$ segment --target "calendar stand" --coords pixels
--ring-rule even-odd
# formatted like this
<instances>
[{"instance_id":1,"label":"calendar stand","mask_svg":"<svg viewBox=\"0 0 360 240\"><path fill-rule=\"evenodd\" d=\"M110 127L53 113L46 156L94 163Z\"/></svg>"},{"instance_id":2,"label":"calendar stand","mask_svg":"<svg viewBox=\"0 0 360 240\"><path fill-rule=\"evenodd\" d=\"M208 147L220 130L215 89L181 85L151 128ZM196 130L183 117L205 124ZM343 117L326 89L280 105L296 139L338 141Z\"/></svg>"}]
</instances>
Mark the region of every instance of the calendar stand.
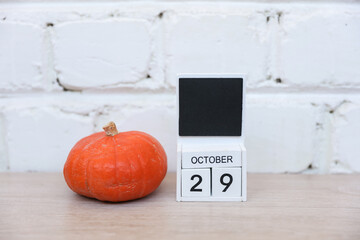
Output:
<instances>
[{"instance_id":1,"label":"calendar stand","mask_svg":"<svg viewBox=\"0 0 360 240\"><path fill-rule=\"evenodd\" d=\"M183 74L178 77L177 86L177 111L178 115L177 162L177 201L246 201L246 181L247 177L246 170L246 149L244 145L244 130L243 124L245 100L245 75L233 74Z\"/></svg>"}]
</instances>

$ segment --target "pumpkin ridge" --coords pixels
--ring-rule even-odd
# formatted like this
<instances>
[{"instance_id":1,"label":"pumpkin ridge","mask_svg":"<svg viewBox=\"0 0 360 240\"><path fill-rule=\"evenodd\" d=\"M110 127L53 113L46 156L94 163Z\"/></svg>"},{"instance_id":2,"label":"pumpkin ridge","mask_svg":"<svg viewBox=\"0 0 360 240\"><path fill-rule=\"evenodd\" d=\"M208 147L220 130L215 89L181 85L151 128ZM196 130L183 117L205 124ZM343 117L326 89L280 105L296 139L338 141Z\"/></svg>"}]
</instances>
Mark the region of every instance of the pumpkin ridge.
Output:
<instances>
[{"instance_id":1,"label":"pumpkin ridge","mask_svg":"<svg viewBox=\"0 0 360 240\"><path fill-rule=\"evenodd\" d=\"M64 167L63 173L66 180L68 180L67 183L72 190L75 191L77 186L76 185L71 177L74 173L74 166L79 160L81 156L77 156L73 153L76 151L83 148L83 144L87 144L87 140L92 138L89 136L82 139L75 144L70 151Z\"/></svg>"},{"instance_id":2,"label":"pumpkin ridge","mask_svg":"<svg viewBox=\"0 0 360 240\"><path fill-rule=\"evenodd\" d=\"M95 140L95 142L96 141L102 137L104 137L102 135L98 133L95 133L77 142L75 146L72 148L78 148L82 150L79 157L77 158L72 158L69 162L70 166L67 167L67 171L73 171L73 166L80 161L83 161L84 157L83 156L84 151L83 150L90 144L94 141L94 140L90 138L95 137L96 137ZM84 170L84 176L83 178L85 186L87 187L87 176L86 178L87 172L87 168L85 165ZM75 186L71 180L68 181L71 182L73 191L77 192L79 186ZM84 191L87 190L87 196L89 197L92 195L91 194L88 189L85 189L81 188L80 191ZM88 141L86 140L90 140L84 144L82 144L82 141Z\"/></svg>"},{"instance_id":3,"label":"pumpkin ridge","mask_svg":"<svg viewBox=\"0 0 360 240\"><path fill-rule=\"evenodd\" d=\"M154 149L158 154L158 156L161 156L161 153L156 150L157 149L156 144L162 147L162 144L161 146L160 142L150 135L147 134L139 131L133 131L137 133L135 136L136 137L139 139L140 139L154 147ZM160 164L162 170L164 167L164 166L160 160L161 166ZM165 158L167 158L165 151L163 150L165 154ZM145 182L143 179L144 187L145 185L144 181ZM166 170L165 169L165 173L164 176L166 174ZM151 138L148 137L150 136ZM142 157L142 154L141 155ZM143 175L144 177L144 174Z\"/></svg>"},{"instance_id":4,"label":"pumpkin ridge","mask_svg":"<svg viewBox=\"0 0 360 240\"><path fill-rule=\"evenodd\" d=\"M141 193L140 195L142 196L144 192L146 187L145 182L144 166L143 165L142 159L139 158L142 158L142 154L139 154L139 149L137 152L137 160L141 169L141 173L142 179L141 177L142 188Z\"/></svg>"},{"instance_id":5,"label":"pumpkin ridge","mask_svg":"<svg viewBox=\"0 0 360 240\"><path fill-rule=\"evenodd\" d=\"M94 199L94 195L90 189L88 182L88 176L87 172L88 174L89 162L90 162L86 157L85 161L86 159L85 177L85 184L89 193L89 195L91 195ZM94 144L108 136L104 135L100 137L95 139L91 142L90 142L84 146L84 150L90 147L93 143ZM81 155L83 159L84 152L86 151L84 151L81 153Z\"/></svg>"},{"instance_id":6,"label":"pumpkin ridge","mask_svg":"<svg viewBox=\"0 0 360 240\"><path fill-rule=\"evenodd\" d=\"M154 150L159 154L157 155L161 155L161 154L157 149L155 144L157 144L161 146L162 146L159 141L154 138L153 139L149 139L146 135L142 134L137 134L139 135L135 135L141 138L143 140L144 140L151 145L154 146ZM167 157L165 151L163 150L165 154L165 157ZM143 132L138 132L141 133ZM152 140L154 139L155 141Z\"/></svg>"},{"instance_id":7,"label":"pumpkin ridge","mask_svg":"<svg viewBox=\"0 0 360 240\"><path fill-rule=\"evenodd\" d=\"M118 183L119 176L118 175L118 162L117 155L118 157L117 150L117 144L118 144L115 136L111 136L113 141L114 154L114 158L115 164L114 163L115 173L115 184L108 185L107 187L111 187L109 188L121 186L125 185L126 184Z\"/></svg>"},{"instance_id":8,"label":"pumpkin ridge","mask_svg":"<svg viewBox=\"0 0 360 240\"><path fill-rule=\"evenodd\" d=\"M133 181L131 181L127 183L122 185L123 186L125 186L130 185L136 183L140 183L141 181L142 188L140 189L142 189L140 193L136 198L138 198L142 196L144 191L145 191L144 177L144 171L142 161L140 161L139 156L139 148L135 148L137 154L136 159L139 166L141 170L141 179ZM133 160L128 161L130 162L130 179L133 179L132 174L133 176L132 161ZM141 154L140 155L141 157Z\"/></svg>"},{"instance_id":9,"label":"pumpkin ridge","mask_svg":"<svg viewBox=\"0 0 360 240\"><path fill-rule=\"evenodd\" d=\"M137 155L137 160L139 163L141 170L142 175L141 173L142 179L141 177L142 188L140 196L142 196L144 193L146 188L145 181L145 177L143 161L143 155L141 151L141 148L138 148ZM139 134L136 134L135 137L137 137L139 139L144 140L143 138L139 138ZM139 132L137 131L132 131L137 133Z\"/></svg>"},{"instance_id":10,"label":"pumpkin ridge","mask_svg":"<svg viewBox=\"0 0 360 240\"><path fill-rule=\"evenodd\" d=\"M138 131L134 131L140 134L135 135L137 136L151 144L151 145L155 146L155 144L157 144L162 146L158 140L151 136L143 132ZM152 137L152 139L148 137L148 136Z\"/></svg>"}]
</instances>

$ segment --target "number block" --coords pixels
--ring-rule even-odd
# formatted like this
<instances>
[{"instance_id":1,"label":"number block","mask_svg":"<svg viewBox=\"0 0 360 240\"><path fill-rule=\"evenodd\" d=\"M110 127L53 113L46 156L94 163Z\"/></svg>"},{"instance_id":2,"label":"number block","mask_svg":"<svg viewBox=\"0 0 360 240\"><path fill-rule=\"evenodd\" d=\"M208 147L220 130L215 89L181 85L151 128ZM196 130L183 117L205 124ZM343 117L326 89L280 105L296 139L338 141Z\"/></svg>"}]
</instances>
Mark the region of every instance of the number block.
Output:
<instances>
[{"instance_id":1,"label":"number block","mask_svg":"<svg viewBox=\"0 0 360 240\"><path fill-rule=\"evenodd\" d=\"M240 168L212 168L212 196L215 197L241 197L242 177L242 169Z\"/></svg>"},{"instance_id":2,"label":"number block","mask_svg":"<svg viewBox=\"0 0 360 240\"><path fill-rule=\"evenodd\" d=\"M187 197L210 197L210 169L186 169L182 170L181 182L182 186L182 196Z\"/></svg>"}]
</instances>

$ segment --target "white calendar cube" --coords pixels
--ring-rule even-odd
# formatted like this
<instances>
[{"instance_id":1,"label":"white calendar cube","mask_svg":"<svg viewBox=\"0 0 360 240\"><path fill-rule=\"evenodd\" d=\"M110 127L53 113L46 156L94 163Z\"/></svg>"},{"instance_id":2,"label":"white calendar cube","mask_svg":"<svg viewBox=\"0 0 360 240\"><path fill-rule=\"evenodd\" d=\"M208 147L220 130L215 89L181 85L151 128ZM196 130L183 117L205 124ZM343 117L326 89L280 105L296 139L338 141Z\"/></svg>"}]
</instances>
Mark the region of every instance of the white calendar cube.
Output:
<instances>
[{"instance_id":1,"label":"white calendar cube","mask_svg":"<svg viewBox=\"0 0 360 240\"><path fill-rule=\"evenodd\" d=\"M243 121L245 101L245 81L243 75L233 74L225 74L193 75L185 74L178 77L177 96L178 130L177 159L177 201L246 201L246 149L244 145L244 126Z\"/></svg>"},{"instance_id":2,"label":"white calendar cube","mask_svg":"<svg viewBox=\"0 0 360 240\"><path fill-rule=\"evenodd\" d=\"M241 172L241 168L213 168L212 171L212 196L217 197L241 197L241 177L242 173Z\"/></svg>"},{"instance_id":3,"label":"white calendar cube","mask_svg":"<svg viewBox=\"0 0 360 240\"><path fill-rule=\"evenodd\" d=\"M182 195L186 197L210 197L210 188L211 183L210 174L210 169L186 169L182 170L182 187L181 192L182 190Z\"/></svg>"}]
</instances>

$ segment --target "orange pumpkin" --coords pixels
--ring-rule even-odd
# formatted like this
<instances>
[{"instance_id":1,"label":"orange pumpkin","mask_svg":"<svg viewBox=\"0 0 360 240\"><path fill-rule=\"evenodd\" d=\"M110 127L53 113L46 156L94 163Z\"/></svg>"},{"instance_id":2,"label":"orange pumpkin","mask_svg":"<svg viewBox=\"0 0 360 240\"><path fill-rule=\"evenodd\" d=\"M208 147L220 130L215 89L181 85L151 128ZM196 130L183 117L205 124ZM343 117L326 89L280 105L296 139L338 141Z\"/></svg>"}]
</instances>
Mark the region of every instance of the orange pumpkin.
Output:
<instances>
[{"instance_id":1,"label":"orange pumpkin","mask_svg":"<svg viewBox=\"0 0 360 240\"><path fill-rule=\"evenodd\" d=\"M137 199L145 196L151 193L159 186L167 171L167 159L166 154L162 146L154 137L142 132L134 131L118 133L115 123L111 122L104 127L105 132L98 132L82 139L72 148L65 164L63 173L68 186L75 192L82 195L104 201L116 202Z\"/></svg>"}]
</instances>

